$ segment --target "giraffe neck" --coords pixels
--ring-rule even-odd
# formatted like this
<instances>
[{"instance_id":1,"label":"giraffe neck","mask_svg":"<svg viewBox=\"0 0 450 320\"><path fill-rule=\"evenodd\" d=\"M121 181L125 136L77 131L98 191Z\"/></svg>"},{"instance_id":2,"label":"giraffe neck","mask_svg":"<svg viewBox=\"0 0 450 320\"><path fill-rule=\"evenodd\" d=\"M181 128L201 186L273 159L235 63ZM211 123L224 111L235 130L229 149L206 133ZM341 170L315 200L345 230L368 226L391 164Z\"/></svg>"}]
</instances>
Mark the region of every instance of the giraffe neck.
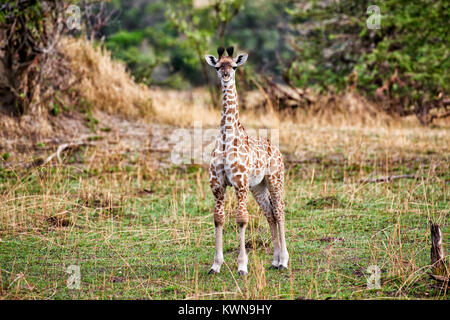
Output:
<instances>
[{"instance_id":1,"label":"giraffe neck","mask_svg":"<svg viewBox=\"0 0 450 320\"><path fill-rule=\"evenodd\" d=\"M231 81L225 82L222 81L222 100L221 131L223 138L224 142L233 142L234 138L238 138L238 143L246 135L245 131L243 127L240 122L239 115L238 104L238 100L236 88L234 79L229 80Z\"/></svg>"}]
</instances>

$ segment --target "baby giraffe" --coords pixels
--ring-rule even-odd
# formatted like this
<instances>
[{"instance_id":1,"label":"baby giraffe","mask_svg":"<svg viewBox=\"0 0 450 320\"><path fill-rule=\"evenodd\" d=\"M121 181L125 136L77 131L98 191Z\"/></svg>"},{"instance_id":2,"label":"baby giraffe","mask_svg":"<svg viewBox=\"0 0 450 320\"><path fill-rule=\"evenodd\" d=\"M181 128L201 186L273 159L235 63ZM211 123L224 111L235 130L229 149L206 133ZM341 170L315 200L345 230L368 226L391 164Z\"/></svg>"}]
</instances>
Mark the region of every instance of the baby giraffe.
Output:
<instances>
[{"instance_id":1,"label":"baby giraffe","mask_svg":"<svg viewBox=\"0 0 450 320\"><path fill-rule=\"evenodd\" d=\"M214 262L209 273L219 273L223 261L222 235L225 216L224 207L226 186L233 186L236 193L237 199L236 221L239 227L240 243L240 249L238 257L238 274L244 276L248 274L247 264L248 260L245 247L245 231L249 220L247 208L248 193L249 189L264 213L270 226L274 248L274 253L271 268L287 269L289 256L286 246L284 224L284 203L283 199L284 177L284 166L281 152L266 139L249 137L240 122L235 81L235 69L246 62L248 55L245 53L239 54L233 59L233 46L227 49L228 56L224 56L225 48L218 48L218 59L211 55L205 55L206 62L217 70L222 89L222 110L220 128L220 133L216 141L210 164L210 186L215 199L214 216L216 243L216 250Z\"/></svg>"}]
</instances>

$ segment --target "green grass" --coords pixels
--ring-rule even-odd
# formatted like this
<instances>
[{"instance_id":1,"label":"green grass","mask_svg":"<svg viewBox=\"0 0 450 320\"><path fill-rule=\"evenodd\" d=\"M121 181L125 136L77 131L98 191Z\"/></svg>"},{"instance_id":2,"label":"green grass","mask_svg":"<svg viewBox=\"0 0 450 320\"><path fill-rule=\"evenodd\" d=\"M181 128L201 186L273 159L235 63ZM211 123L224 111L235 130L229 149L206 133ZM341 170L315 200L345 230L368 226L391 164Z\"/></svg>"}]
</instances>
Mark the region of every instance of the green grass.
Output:
<instances>
[{"instance_id":1,"label":"green grass","mask_svg":"<svg viewBox=\"0 0 450 320\"><path fill-rule=\"evenodd\" d=\"M65 165L60 167L20 170L0 169L0 298L5 299L332 299L448 298L429 278L430 248L429 219L441 224L445 244L449 239L448 225L449 203L448 180L449 165L445 157L430 153L413 171L418 173L418 178L397 180L391 183L363 184L358 180L371 174L376 175L410 173L412 169L405 165L392 163L388 172L383 166L375 167L366 163L358 166L341 163L328 164L325 158L321 162L289 167L286 177L286 236L290 258L289 269L285 271L269 270L272 257L272 245L268 224L252 198L249 203L251 219L247 233L249 260L249 274L245 279L237 276L238 232L234 218L235 196L230 188L227 193L227 219L224 231L224 247L225 263L220 274L207 275L214 256L213 198L209 189L207 172L204 168L195 166L156 170L150 169L142 158L128 163L125 156L98 160L86 166ZM377 265L381 270L381 290L367 290L367 267ZM65 271L69 265L78 265L81 271L81 289L69 289L66 284L69 274ZM75 159L91 159L89 149Z\"/></svg>"}]
</instances>

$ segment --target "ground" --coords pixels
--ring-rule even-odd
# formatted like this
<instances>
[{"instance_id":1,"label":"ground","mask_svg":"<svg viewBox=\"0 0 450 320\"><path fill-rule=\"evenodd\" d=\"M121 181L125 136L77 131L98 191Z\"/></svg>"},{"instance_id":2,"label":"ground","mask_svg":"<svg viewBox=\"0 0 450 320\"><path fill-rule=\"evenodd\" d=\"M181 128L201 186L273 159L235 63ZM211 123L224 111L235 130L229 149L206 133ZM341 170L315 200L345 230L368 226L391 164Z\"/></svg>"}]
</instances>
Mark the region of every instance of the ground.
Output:
<instances>
[{"instance_id":1,"label":"ground","mask_svg":"<svg viewBox=\"0 0 450 320\"><path fill-rule=\"evenodd\" d=\"M448 222L449 208L449 136L448 129L394 126L286 125L281 128L280 141L286 163L286 236L290 259L288 271L269 270L273 249L268 223L252 198L249 203L250 223L247 232L247 246L249 254L249 275L243 279L237 275L238 231L234 218L235 196L230 188L227 192L227 219L224 231L224 249L225 263L220 274L207 275L214 256L213 198L209 189L206 165L176 165L167 160L172 146L169 137L175 128L156 124L145 125L103 115L94 131L88 130L77 136L94 144L63 153L63 164L55 160L44 166L14 165L5 152L0 173L0 299L312 299L413 299L448 299L445 291L429 278L430 248L429 219L441 225L444 244L449 242ZM35 143L33 156L47 156L55 151L60 139L54 138ZM367 290L368 268L374 264L380 269L380 289ZM69 288L67 268L72 265L80 267L80 288ZM389 182L374 183L369 179L402 174L409 176Z\"/></svg>"}]
</instances>

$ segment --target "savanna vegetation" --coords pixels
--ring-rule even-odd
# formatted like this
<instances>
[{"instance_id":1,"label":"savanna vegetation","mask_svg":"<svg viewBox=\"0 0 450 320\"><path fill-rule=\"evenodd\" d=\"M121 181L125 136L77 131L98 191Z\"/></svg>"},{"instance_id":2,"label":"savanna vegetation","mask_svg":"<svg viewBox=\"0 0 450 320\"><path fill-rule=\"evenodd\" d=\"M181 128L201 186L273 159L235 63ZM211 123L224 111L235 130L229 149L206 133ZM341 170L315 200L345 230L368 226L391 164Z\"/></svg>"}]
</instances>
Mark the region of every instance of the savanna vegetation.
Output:
<instances>
[{"instance_id":1,"label":"savanna vegetation","mask_svg":"<svg viewBox=\"0 0 450 320\"><path fill-rule=\"evenodd\" d=\"M438 269L430 263L430 222L439 224L445 253L449 242L449 66L448 3L444 1L271 1L217 0L136 1L57 1L5 0L0 6L0 299L448 299L448 256ZM269 131L283 152L286 168L286 236L290 259L288 270L269 270L273 250L269 226L253 198L248 203L250 218L246 245L249 256L249 275L244 277L237 276L238 232L233 213L237 202L231 189L227 193L224 238L225 263L220 274L207 275L214 256L213 198L209 189L207 157L211 141L208 132L218 129L221 111L215 72L205 65L203 54L215 54L217 46L231 46L249 53L248 63L236 73L242 122L249 132L262 133ZM368 289L369 266L380 268L380 288ZM80 268L80 288L70 287L68 268L75 265ZM183 161L174 161L181 139L188 150Z\"/></svg>"}]
</instances>

